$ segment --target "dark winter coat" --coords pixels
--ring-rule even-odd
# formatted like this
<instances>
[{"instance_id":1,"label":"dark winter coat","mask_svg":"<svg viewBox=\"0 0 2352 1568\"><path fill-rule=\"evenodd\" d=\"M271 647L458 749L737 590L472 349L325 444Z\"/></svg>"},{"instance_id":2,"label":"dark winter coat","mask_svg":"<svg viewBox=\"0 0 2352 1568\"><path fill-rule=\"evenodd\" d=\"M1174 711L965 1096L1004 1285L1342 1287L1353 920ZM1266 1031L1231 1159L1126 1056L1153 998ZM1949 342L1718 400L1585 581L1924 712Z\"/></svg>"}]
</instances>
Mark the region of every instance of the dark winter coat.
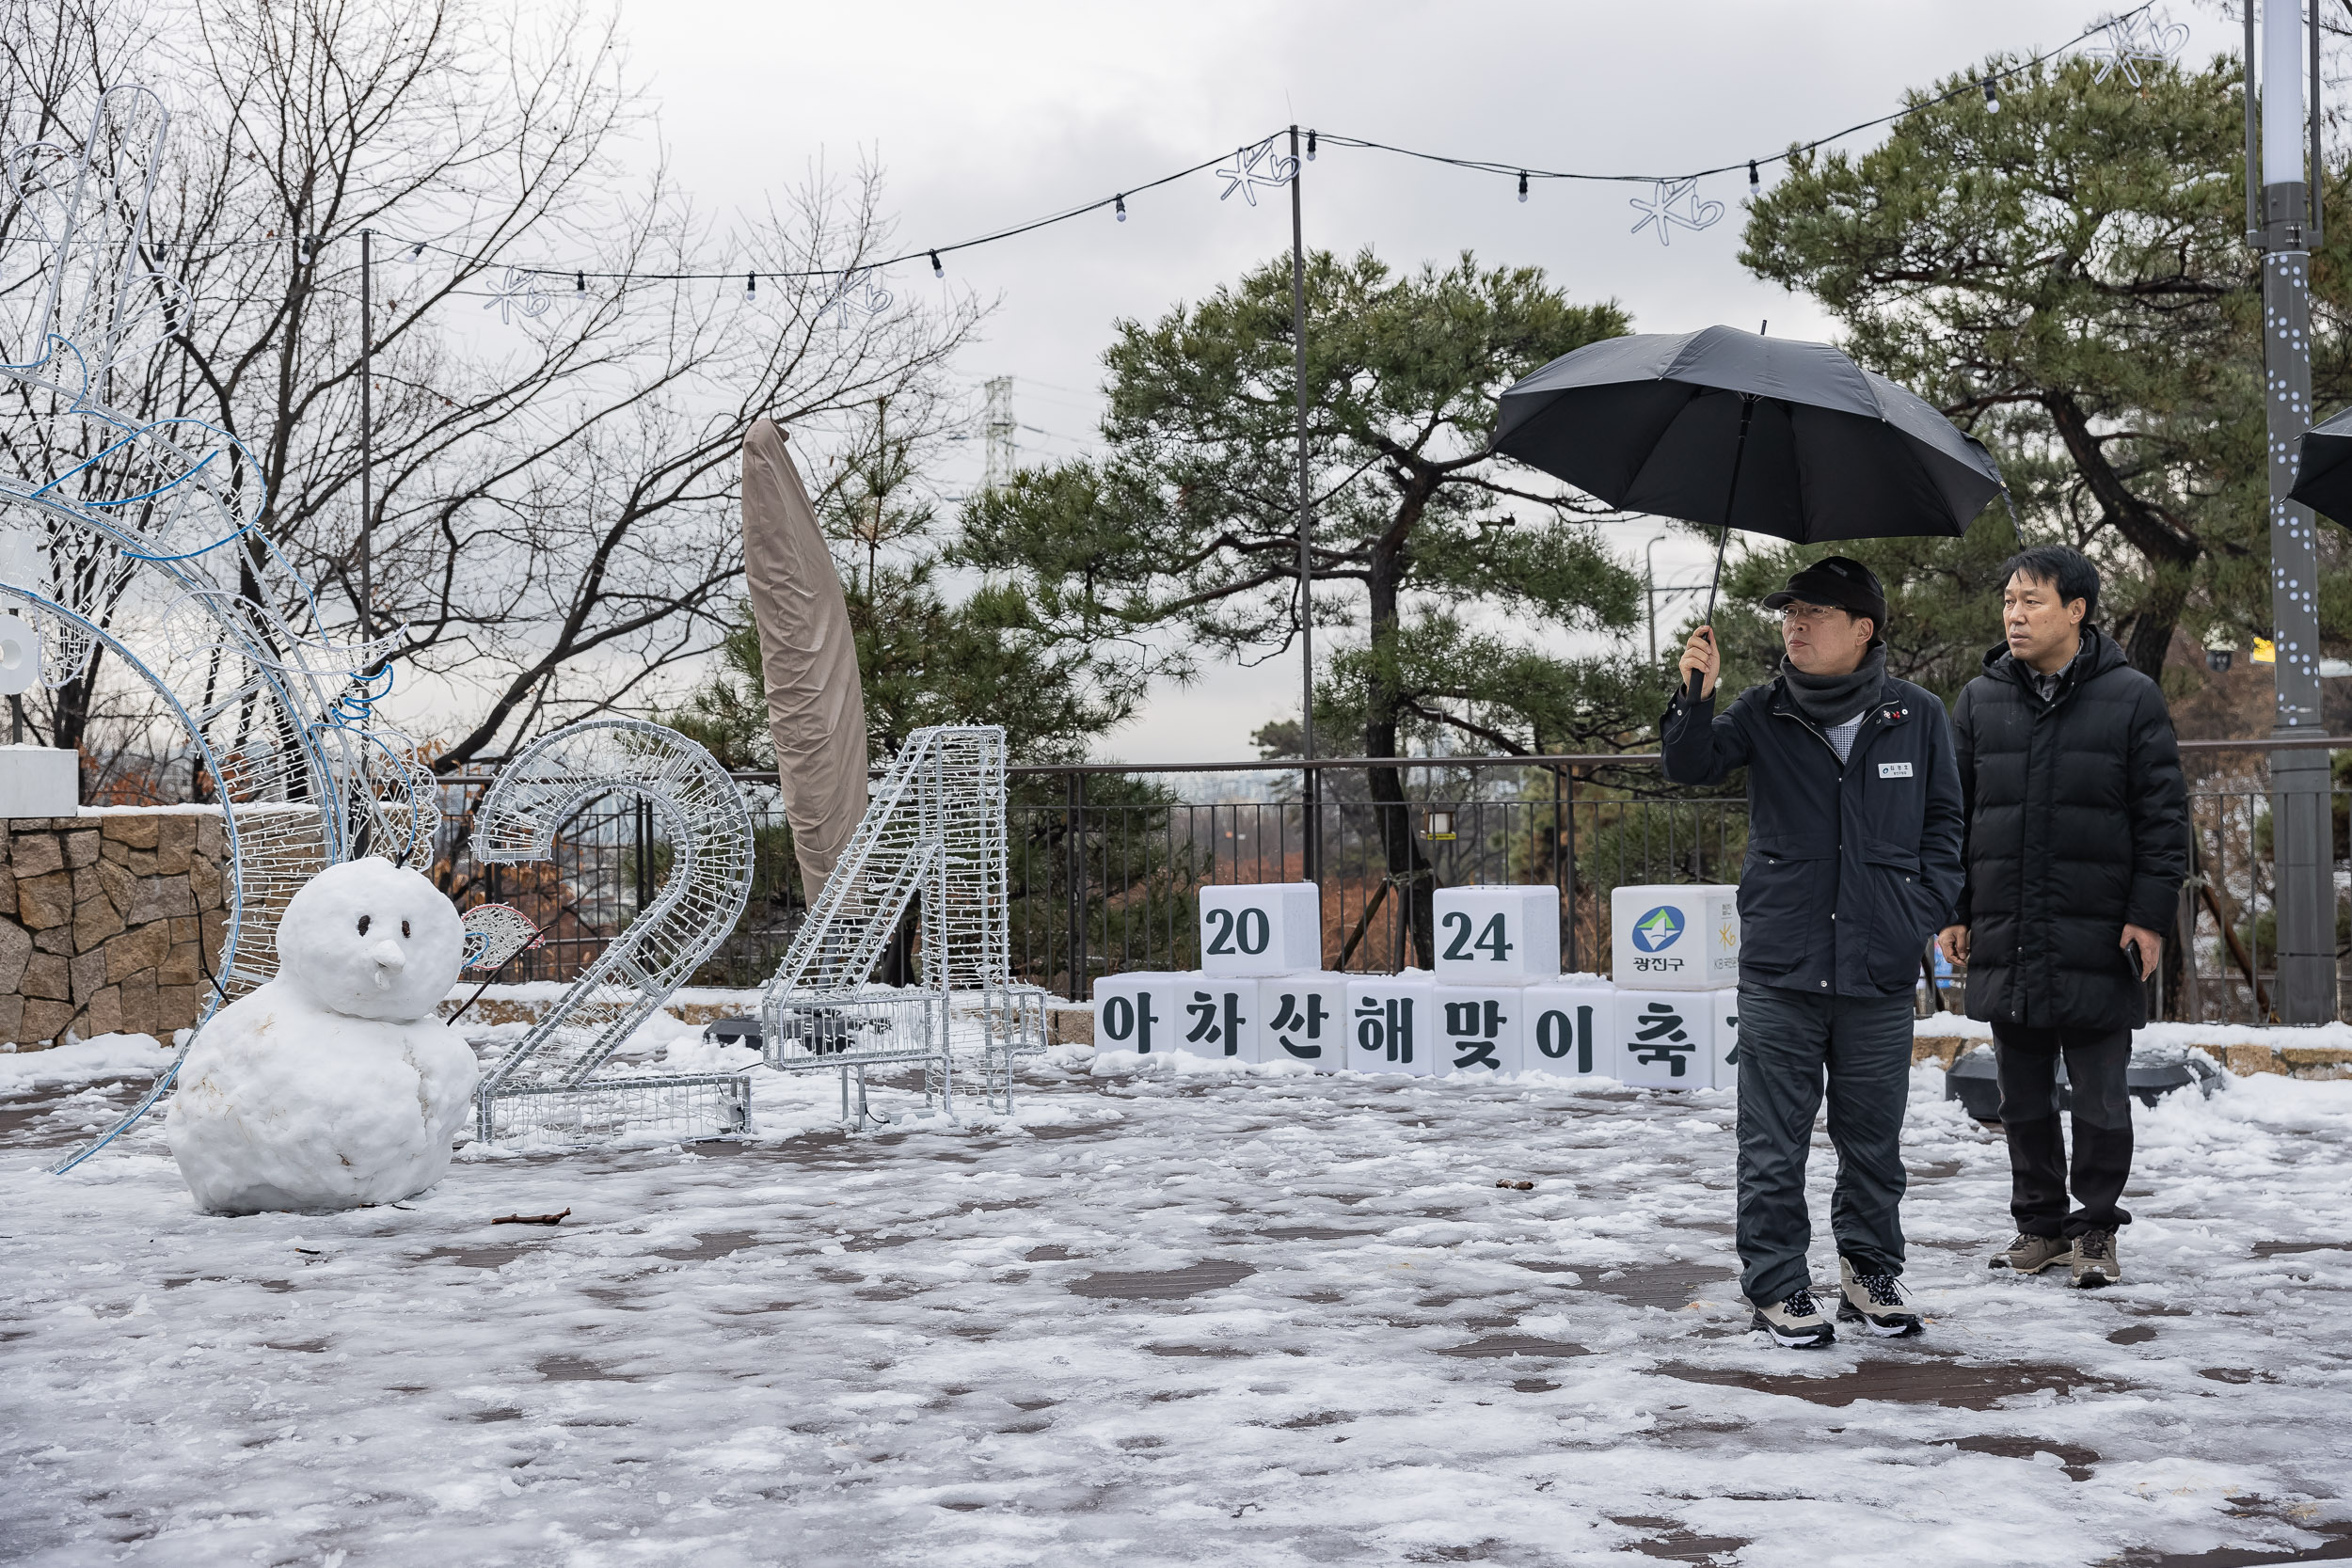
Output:
<instances>
[{"instance_id":1,"label":"dark winter coat","mask_svg":"<svg viewBox=\"0 0 2352 1568\"><path fill-rule=\"evenodd\" d=\"M2145 1022L2145 991L2120 940L2126 923L2169 936L2188 866L2185 795L2174 732L2159 687L2130 665L2114 641L2086 626L2084 646L2046 705L2033 687L2030 669L2000 646L1986 654L1985 672L1963 689L1951 717L1967 814L1966 871L1956 920L1969 927L1966 1000L1970 1017L2034 1026L2137 1027Z\"/></svg>"},{"instance_id":2,"label":"dark winter coat","mask_svg":"<svg viewBox=\"0 0 2352 1568\"><path fill-rule=\"evenodd\" d=\"M1724 715L1714 715L1712 695L1693 705L1679 691L1662 725L1664 770L1671 782L1711 784L1745 766L1751 827L1739 895L1741 980L1817 994L1875 996L1907 992L1919 979L1926 944L1946 921L1960 886L1961 799L1950 729L1942 704L1924 688L1885 677L1843 766L1824 732L1796 707L1780 677L1742 693Z\"/></svg>"}]
</instances>

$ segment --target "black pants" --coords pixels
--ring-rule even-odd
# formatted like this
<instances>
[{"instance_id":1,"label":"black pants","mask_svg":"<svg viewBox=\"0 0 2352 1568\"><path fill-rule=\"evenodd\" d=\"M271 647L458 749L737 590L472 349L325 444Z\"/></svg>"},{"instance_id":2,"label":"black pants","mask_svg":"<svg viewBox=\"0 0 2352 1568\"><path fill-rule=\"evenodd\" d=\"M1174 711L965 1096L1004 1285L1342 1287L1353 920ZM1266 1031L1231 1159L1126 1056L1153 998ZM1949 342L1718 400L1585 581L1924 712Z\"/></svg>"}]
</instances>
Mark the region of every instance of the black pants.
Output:
<instances>
[{"instance_id":1,"label":"black pants","mask_svg":"<svg viewBox=\"0 0 2352 1568\"><path fill-rule=\"evenodd\" d=\"M2012 1213L2020 1232L2063 1239L2129 1224L2132 1216L2118 1205L2129 1177L2133 1145L2131 1104L2126 1077L2131 1051L2129 1028L2026 1027L1994 1022L2001 1114L2012 1171ZM2057 1103L2056 1072L2061 1050L2070 1082L2074 1140L2071 1182L2074 1211L2068 1209L2070 1170Z\"/></svg>"},{"instance_id":2,"label":"black pants","mask_svg":"<svg viewBox=\"0 0 2352 1568\"><path fill-rule=\"evenodd\" d=\"M1827 1130L1839 1158L1830 1218L1838 1252L1864 1272L1901 1274L1905 1249L1899 1212L1907 1179L1899 1149L1912 1059L1912 1003L1908 992L1885 997L1820 996L1741 981L1740 994L1737 1242L1745 1295L1759 1306L1777 1302L1810 1283L1807 1257L1812 1233L1804 1189L1807 1156L1826 1082Z\"/></svg>"}]
</instances>

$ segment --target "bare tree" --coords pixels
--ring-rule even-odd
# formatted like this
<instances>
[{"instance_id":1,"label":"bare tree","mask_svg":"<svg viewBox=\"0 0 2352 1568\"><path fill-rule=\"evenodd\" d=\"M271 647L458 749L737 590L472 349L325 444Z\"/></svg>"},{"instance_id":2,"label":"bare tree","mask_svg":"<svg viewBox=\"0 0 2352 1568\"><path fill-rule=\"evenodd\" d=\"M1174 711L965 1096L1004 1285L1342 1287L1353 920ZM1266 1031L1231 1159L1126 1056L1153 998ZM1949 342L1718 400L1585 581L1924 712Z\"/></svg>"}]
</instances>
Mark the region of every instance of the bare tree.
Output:
<instances>
[{"instance_id":1,"label":"bare tree","mask_svg":"<svg viewBox=\"0 0 2352 1568\"><path fill-rule=\"evenodd\" d=\"M876 170L810 181L725 251L659 166L632 180L627 162L651 130L645 105L622 78L614 24L574 7L526 21L454 0L247 0L165 13L98 0L17 0L3 106L20 125L73 127L99 88L138 77L162 89L176 111L170 159L148 220L149 261L194 302L172 323L175 352L154 356L113 400L140 418L201 417L240 438L269 495L250 552L275 546L318 585L322 618L356 628L365 559L370 622L406 668L437 679L438 709L417 717L443 769L495 755L535 727L618 705L649 705L661 674L712 645L739 567L733 457L748 420L765 412L791 424L931 388L985 312L975 300L886 303L880 281L842 288L889 243ZM360 515L360 234L374 251L372 505ZM49 705L53 743L81 744L103 674L96 666Z\"/></svg>"}]
</instances>

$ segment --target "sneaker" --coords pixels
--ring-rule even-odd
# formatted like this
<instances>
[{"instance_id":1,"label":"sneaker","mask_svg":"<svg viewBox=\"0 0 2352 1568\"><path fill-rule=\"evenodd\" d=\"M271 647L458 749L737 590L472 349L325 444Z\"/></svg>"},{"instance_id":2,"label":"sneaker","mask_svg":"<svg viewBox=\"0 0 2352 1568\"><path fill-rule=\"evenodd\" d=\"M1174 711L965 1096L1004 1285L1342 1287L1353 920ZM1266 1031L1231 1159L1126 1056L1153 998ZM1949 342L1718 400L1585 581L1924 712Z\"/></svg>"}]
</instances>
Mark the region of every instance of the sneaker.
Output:
<instances>
[{"instance_id":1,"label":"sneaker","mask_svg":"<svg viewBox=\"0 0 2352 1568\"><path fill-rule=\"evenodd\" d=\"M1832 1344L1836 1337L1830 1322L1822 1315L1809 1289L1800 1289L1775 1305L1756 1307L1750 1329L1766 1331L1781 1346L1792 1348L1813 1348Z\"/></svg>"},{"instance_id":2,"label":"sneaker","mask_svg":"<svg viewBox=\"0 0 2352 1568\"><path fill-rule=\"evenodd\" d=\"M1922 1318L1906 1306L1896 1276L1890 1274L1858 1272L1850 1259L1840 1256L1841 1297L1837 1316L1839 1322L1859 1322L1867 1323L1873 1334L1880 1337L1908 1337L1924 1332Z\"/></svg>"},{"instance_id":3,"label":"sneaker","mask_svg":"<svg viewBox=\"0 0 2352 1568\"><path fill-rule=\"evenodd\" d=\"M2086 1231L2075 1239L2070 1282L2075 1289L2095 1289L2120 1282L2121 1275L2117 1232L2109 1229Z\"/></svg>"},{"instance_id":4,"label":"sneaker","mask_svg":"<svg viewBox=\"0 0 2352 1568\"><path fill-rule=\"evenodd\" d=\"M1994 1269L2008 1268L2021 1274L2037 1274L2056 1263L2073 1259L2074 1248L2071 1242L2058 1238L2035 1235L2020 1231L2006 1249L1988 1259L1988 1267Z\"/></svg>"}]
</instances>

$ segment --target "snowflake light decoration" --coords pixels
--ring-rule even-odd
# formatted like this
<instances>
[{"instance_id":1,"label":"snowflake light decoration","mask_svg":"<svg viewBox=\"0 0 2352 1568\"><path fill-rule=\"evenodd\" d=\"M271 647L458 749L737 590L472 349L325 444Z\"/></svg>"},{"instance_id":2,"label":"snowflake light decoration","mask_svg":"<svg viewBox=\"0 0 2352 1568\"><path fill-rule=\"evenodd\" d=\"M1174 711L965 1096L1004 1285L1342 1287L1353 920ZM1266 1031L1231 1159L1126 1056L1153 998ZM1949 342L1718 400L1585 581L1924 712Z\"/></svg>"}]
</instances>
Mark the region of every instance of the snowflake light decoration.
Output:
<instances>
[{"instance_id":1,"label":"snowflake light decoration","mask_svg":"<svg viewBox=\"0 0 2352 1568\"><path fill-rule=\"evenodd\" d=\"M2161 67L2179 54L2188 40L2189 29L2185 24L2164 22L2146 10L2106 23L2106 42L2087 52L2100 61L2093 82L2105 82L2112 71L2136 87L2143 85L2140 67Z\"/></svg>"},{"instance_id":2,"label":"snowflake light decoration","mask_svg":"<svg viewBox=\"0 0 2352 1568\"><path fill-rule=\"evenodd\" d=\"M853 309L870 317L884 313L894 302L894 296L881 285L878 268L869 267L846 271L832 293L815 312L819 319L830 312L834 315L836 329L847 330L850 313Z\"/></svg>"},{"instance_id":3,"label":"snowflake light decoration","mask_svg":"<svg viewBox=\"0 0 2352 1568\"><path fill-rule=\"evenodd\" d=\"M1697 181L1693 178L1677 181L1655 181L1651 198L1630 198L1628 204L1644 214L1629 231L1635 234L1654 223L1661 245L1671 244L1671 228L1677 225L1694 230L1706 229L1720 219L1725 209L1721 201L1697 199L1695 193Z\"/></svg>"},{"instance_id":4,"label":"snowflake light decoration","mask_svg":"<svg viewBox=\"0 0 2352 1568\"><path fill-rule=\"evenodd\" d=\"M491 296L484 305L484 309L498 309L502 324L512 325L516 312L528 320L542 315L550 308L551 300L540 290L537 273L510 267L506 269L502 277L493 288Z\"/></svg>"},{"instance_id":5,"label":"snowflake light decoration","mask_svg":"<svg viewBox=\"0 0 2352 1568\"><path fill-rule=\"evenodd\" d=\"M1238 149L1231 164L1215 169L1216 176L1229 182L1218 197L1221 202L1239 189L1250 206L1257 205L1256 186L1278 186L1288 182L1297 175L1298 161L1295 157L1273 154L1275 137L1270 136L1254 146Z\"/></svg>"}]
</instances>

